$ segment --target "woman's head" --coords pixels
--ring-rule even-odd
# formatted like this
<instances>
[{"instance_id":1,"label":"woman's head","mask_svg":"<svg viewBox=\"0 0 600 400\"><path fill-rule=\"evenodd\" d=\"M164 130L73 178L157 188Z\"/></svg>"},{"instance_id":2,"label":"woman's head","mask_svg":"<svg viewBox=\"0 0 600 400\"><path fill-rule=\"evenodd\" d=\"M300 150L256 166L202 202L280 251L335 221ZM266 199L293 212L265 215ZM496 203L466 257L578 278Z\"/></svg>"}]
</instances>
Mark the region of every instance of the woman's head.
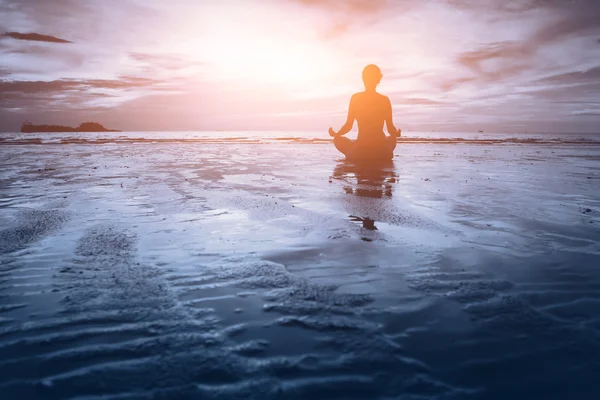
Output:
<instances>
[{"instance_id":1,"label":"woman's head","mask_svg":"<svg viewBox=\"0 0 600 400\"><path fill-rule=\"evenodd\" d=\"M362 74L362 78L366 89L369 90L374 90L381 80L382 74L380 68L373 64L371 64L366 66L363 70Z\"/></svg>"}]
</instances>

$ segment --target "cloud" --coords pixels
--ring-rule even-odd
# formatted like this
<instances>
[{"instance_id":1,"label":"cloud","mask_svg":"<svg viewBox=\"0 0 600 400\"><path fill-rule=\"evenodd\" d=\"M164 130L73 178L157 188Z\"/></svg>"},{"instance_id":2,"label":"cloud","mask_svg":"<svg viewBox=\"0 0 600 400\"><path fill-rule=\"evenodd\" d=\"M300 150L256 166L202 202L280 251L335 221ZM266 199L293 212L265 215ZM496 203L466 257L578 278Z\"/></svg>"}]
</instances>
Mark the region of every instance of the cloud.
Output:
<instances>
[{"instance_id":1,"label":"cloud","mask_svg":"<svg viewBox=\"0 0 600 400\"><path fill-rule=\"evenodd\" d=\"M294 0L301 4L321 8L331 12L343 12L362 15L377 13L387 8L395 2L392 0Z\"/></svg>"},{"instance_id":2,"label":"cloud","mask_svg":"<svg viewBox=\"0 0 600 400\"><path fill-rule=\"evenodd\" d=\"M172 88L165 82L147 78L124 76L117 79L108 80L98 79L81 80L73 79L61 79L50 81L22 81L0 80L0 109L16 109L22 111L33 111L37 113L50 110L65 111L86 109L102 107L113 107L123 102L151 92L165 93Z\"/></svg>"},{"instance_id":3,"label":"cloud","mask_svg":"<svg viewBox=\"0 0 600 400\"><path fill-rule=\"evenodd\" d=\"M499 0L433 0L426 2L414 0L291 0L295 3L322 10L336 17L329 31L330 36L337 36L350 30L350 26L356 24L372 24L381 20L393 17L411 10L416 7L422 7L426 5L450 6L472 14L478 19L484 19L499 23L532 17L542 21L546 17L546 23L532 36L524 41L524 48L534 50L546 44L555 42L573 35L600 32L600 1L594 0L517 0L513 1Z\"/></svg>"},{"instance_id":4,"label":"cloud","mask_svg":"<svg viewBox=\"0 0 600 400\"><path fill-rule=\"evenodd\" d=\"M600 24L597 23L600 19L600 3L596 0L572 0L571 2L546 0L547 1L539 1L541 7L545 6L549 8L556 16L555 20L547 24L534 35L531 42L538 45L552 42L570 35L577 34L589 34L600 31Z\"/></svg>"},{"instance_id":5,"label":"cloud","mask_svg":"<svg viewBox=\"0 0 600 400\"><path fill-rule=\"evenodd\" d=\"M72 90L78 87L76 81L64 79L65 80L45 81L12 81L8 80L0 81L0 90L4 95L12 93L40 93L57 91Z\"/></svg>"},{"instance_id":6,"label":"cloud","mask_svg":"<svg viewBox=\"0 0 600 400\"><path fill-rule=\"evenodd\" d=\"M580 116L600 116L600 109L590 110L591 109L586 109L584 110L580 110L571 112L571 115Z\"/></svg>"},{"instance_id":7,"label":"cloud","mask_svg":"<svg viewBox=\"0 0 600 400\"><path fill-rule=\"evenodd\" d=\"M462 84L470 83L475 81L475 78L471 77L461 77L457 78L443 79L441 83L439 84L439 88L444 92L448 92L453 90L458 87L464 85Z\"/></svg>"},{"instance_id":8,"label":"cloud","mask_svg":"<svg viewBox=\"0 0 600 400\"><path fill-rule=\"evenodd\" d=\"M536 23L540 25L528 36L519 41L502 41L485 44L476 49L464 52L458 55L457 60L458 64L465 67L473 73L475 78L485 81L499 81L514 77L524 72L538 71L550 68L546 65L540 65L538 56L541 50L546 47L557 46L566 40L585 37L600 32L600 2L593 0L573 0L569 2L558 0L524 0L517 2L508 2L497 0L450 0L451 4L464 10L473 12L479 16L486 16L491 15L498 22L503 24L507 21L517 21L520 17L523 23Z\"/></svg>"},{"instance_id":9,"label":"cloud","mask_svg":"<svg viewBox=\"0 0 600 400\"><path fill-rule=\"evenodd\" d=\"M4 94L13 93L36 93L61 92L77 90L100 89L127 89L151 87L163 83L160 81L148 78L138 77L124 76L117 79L108 80L94 79L86 80L66 79L62 79L50 81L18 81L4 80L0 81L0 92Z\"/></svg>"},{"instance_id":10,"label":"cloud","mask_svg":"<svg viewBox=\"0 0 600 400\"><path fill-rule=\"evenodd\" d=\"M562 0L553 1L555 0L525 0L515 1L493 0L447 0L448 3L458 8L466 10L472 10L486 12L492 11L506 13L520 13L538 8L544 6L548 6L557 3Z\"/></svg>"},{"instance_id":11,"label":"cloud","mask_svg":"<svg viewBox=\"0 0 600 400\"><path fill-rule=\"evenodd\" d=\"M600 83L600 64L599 66L585 70L581 71L577 71L559 74L554 75L540 79L537 82L541 84L584 84L590 82Z\"/></svg>"},{"instance_id":12,"label":"cloud","mask_svg":"<svg viewBox=\"0 0 600 400\"><path fill-rule=\"evenodd\" d=\"M172 54L154 54L135 52L130 52L129 55L130 58L143 66L145 71L149 71L155 69L162 69L172 71L176 71L188 68L201 66L205 64L191 60L184 56Z\"/></svg>"},{"instance_id":13,"label":"cloud","mask_svg":"<svg viewBox=\"0 0 600 400\"><path fill-rule=\"evenodd\" d=\"M73 42L53 36L36 33L27 33L11 32L7 32L4 36L19 40L32 41L44 42L59 43L73 43Z\"/></svg>"},{"instance_id":14,"label":"cloud","mask_svg":"<svg viewBox=\"0 0 600 400\"><path fill-rule=\"evenodd\" d=\"M600 81L589 80L581 82L571 81L570 74L566 74L560 78L555 77L550 84L541 84L539 91L535 86L531 86L525 91L521 90L520 95L524 97L523 101L514 102L517 106L514 113L515 118L531 119L533 124L538 125L551 121L561 122L565 127L571 124L576 127L580 121L586 121L586 128L570 128L579 131L583 130L598 131L590 125L595 117L596 123L600 122L597 115L589 110L597 110L600 103ZM502 105L499 109L505 110L511 103ZM575 82L566 84L558 84L559 79L562 82ZM559 126L548 129L557 130ZM588 118L577 118L581 116L588 116Z\"/></svg>"},{"instance_id":15,"label":"cloud","mask_svg":"<svg viewBox=\"0 0 600 400\"><path fill-rule=\"evenodd\" d=\"M95 88L120 89L125 89L154 87L164 84L161 81L149 78L129 76L123 76L118 79L108 80L101 80L97 79L77 81L82 87Z\"/></svg>"},{"instance_id":16,"label":"cloud","mask_svg":"<svg viewBox=\"0 0 600 400\"><path fill-rule=\"evenodd\" d=\"M576 84L564 85L548 85L541 89L528 92L527 94L531 96L535 96L554 101L567 102L596 102L600 101L600 82L596 81L589 81Z\"/></svg>"},{"instance_id":17,"label":"cloud","mask_svg":"<svg viewBox=\"0 0 600 400\"><path fill-rule=\"evenodd\" d=\"M438 106L447 105L448 103L440 101L428 99L426 98L418 98L412 97L414 98L405 98L400 100L402 101L395 101L395 103L400 103L410 105L434 106Z\"/></svg>"},{"instance_id":18,"label":"cloud","mask_svg":"<svg viewBox=\"0 0 600 400\"><path fill-rule=\"evenodd\" d=\"M333 18L333 23L326 29L325 38L335 38L353 30L351 28L357 25L367 26L372 25L383 19L392 17L413 7L420 4L418 1L412 0L292 0L292 2L305 6L320 10L326 13Z\"/></svg>"},{"instance_id":19,"label":"cloud","mask_svg":"<svg viewBox=\"0 0 600 400\"><path fill-rule=\"evenodd\" d=\"M505 78L517 74L522 71L528 69L531 65L529 61L530 53L527 44L506 41L486 44L475 50L462 53L458 57L458 62L472 71L480 77L490 80L496 80Z\"/></svg>"},{"instance_id":20,"label":"cloud","mask_svg":"<svg viewBox=\"0 0 600 400\"><path fill-rule=\"evenodd\" d=\"M82 66L89 62L89 56L76 47L66 46L61 45L55 46L51 44L38 42L23 42L26 44L13 45L0 48L0 68L10 72L6 77L15 80L24 80L25 76L29 80L51 80L54 78L66 78L70 76L75 75L80 71Z\"/></svg>"},{"instance_id":21,"label":"cloud","mask_svg":"<svg viewBox=\"0 0 600 400\"><path fill-rule=\"evenodd\" d=\"M160 17L152 7L148 6L146 1L138 0L123 0L115 1L93 0L0 0L0 31L21 32L37 32L51 30L54 37L88 45L92 42L96 45L110 41L126 47L139 40L141 32L145 30L148 25L160 21Z\"/></svg>"},{"instance_id":22,"label":"cloud","mask_svg":"<svg viewBox=\"0 0 600 400\"><path fill-rule=\"evenodd\" d=\"M505 18L507 13L513 18L529 11L537 12L546 11L550 16L540 28L529 38L524 41L524 45L528 48L534 50L545 44L556 42L576 34L582 35L600 32L600 25L598 21L600 17L600 3L596 0L573 0L569 1L559 0L523 0L516 2L509 2L502 0L450 0L450 3L467 10L471 10L483 15L495 12L495 15Z\"/></svg>"},{"instance_id":23,"label":"cloud","mask_svg":"<svg viewBox=\"0 0 600 400\"><path fill-rule=\"evenodd\" d=\"M14 17L21 14L27 15L27 17L35 22L40 26L50 26L59 19L66 23L72 16L79 16L83 13L87 14L91 10L87 2L83 2L76 0L0 0L0 15L4 15L7 18ZM0 17L0 22L6 24L10 24L14 21L7 21Z\"/></svg>"}]
</instances>

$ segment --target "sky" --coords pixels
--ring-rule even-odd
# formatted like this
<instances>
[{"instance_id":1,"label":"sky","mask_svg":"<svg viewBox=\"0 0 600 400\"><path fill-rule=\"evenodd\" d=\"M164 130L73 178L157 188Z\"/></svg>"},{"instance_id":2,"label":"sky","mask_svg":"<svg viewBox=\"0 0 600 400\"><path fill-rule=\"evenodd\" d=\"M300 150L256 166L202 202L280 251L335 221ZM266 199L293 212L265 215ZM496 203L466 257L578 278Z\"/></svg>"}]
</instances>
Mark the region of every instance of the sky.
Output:
<instances>
[{"instance_id":1,"label":"sky","mask_svg":"<svg viewBox=\"0 0 600 400\"><path fill-rule=\"evenodd\" d=\"M366 64L377 63L384 75L378 90L392 100L395 124L405 131L459 131L600 133L600 0L115 0L0 0L0 131L18 131L23 121L75 126L84 121L97 121L109 128L133 131L193 130L322 130L343 125L351 94L362 90L361 71Z\"/></svg>"}]
</instances>

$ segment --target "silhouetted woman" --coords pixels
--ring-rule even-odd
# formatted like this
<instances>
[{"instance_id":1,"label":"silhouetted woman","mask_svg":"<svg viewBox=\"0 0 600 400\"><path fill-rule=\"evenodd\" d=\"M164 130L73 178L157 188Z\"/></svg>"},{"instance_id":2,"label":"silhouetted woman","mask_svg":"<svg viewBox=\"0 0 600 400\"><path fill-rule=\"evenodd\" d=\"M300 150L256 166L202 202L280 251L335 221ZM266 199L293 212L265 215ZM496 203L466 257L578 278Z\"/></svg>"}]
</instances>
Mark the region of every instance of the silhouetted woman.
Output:
<instances>
[{"instance_id":1,"label":"silhouetted woman","mask_svg":"<svg viewBox=\"0 0 600 400\"><path fill-rule=\"evenodd\" d=\"M372 64L365 67L362 73L363 82L366 90L355 94L351 97L348 114L346 122L338 132L329 127L329 134L333 137L336 148L344 154L348 160L369 162L388 161L393 158L393 151L396 146L396 138L400 136L400 131L395 128L393 122L391 102L387 96L377 93L376 88L382 77L380 68ZM355 118L358 123L358 135L357 140L341 137L352 129ZM387 126L387 130L390 136L386 136L383 130L384 121Z\"/></svg>"}]
</instances>

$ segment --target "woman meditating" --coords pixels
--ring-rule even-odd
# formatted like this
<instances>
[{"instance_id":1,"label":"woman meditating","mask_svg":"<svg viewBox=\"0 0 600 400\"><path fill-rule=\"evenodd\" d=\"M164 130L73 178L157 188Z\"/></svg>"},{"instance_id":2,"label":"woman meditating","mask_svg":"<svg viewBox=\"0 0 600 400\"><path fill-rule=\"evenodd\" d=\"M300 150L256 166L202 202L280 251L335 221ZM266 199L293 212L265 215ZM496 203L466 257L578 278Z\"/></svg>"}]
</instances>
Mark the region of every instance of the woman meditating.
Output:
<instances>
[{"instance_id":1,"label":"woman meditating","mask_svg":"<svg viewBox=\"0 0 600 400\"><path fill-rule=\"evenodd\" d=\"M347 160L357 162L363 161L367 162L388 161L393 159L393 151L396 146L396 138L400 136L401 131L396 129L393 122L391 102L387 96L377 93L376 88L382 77L380 68L372 64L365 67L362 73L365 91L354 94L351 98L346 122L338 132L329 127L329 134L333 137L336 148L345 155ZM351 131L355 118L358 122L358 136L356 141L342 136ZM386 136L383 130L384 121L390 136Z\"/></svg>"}]
</instances>

